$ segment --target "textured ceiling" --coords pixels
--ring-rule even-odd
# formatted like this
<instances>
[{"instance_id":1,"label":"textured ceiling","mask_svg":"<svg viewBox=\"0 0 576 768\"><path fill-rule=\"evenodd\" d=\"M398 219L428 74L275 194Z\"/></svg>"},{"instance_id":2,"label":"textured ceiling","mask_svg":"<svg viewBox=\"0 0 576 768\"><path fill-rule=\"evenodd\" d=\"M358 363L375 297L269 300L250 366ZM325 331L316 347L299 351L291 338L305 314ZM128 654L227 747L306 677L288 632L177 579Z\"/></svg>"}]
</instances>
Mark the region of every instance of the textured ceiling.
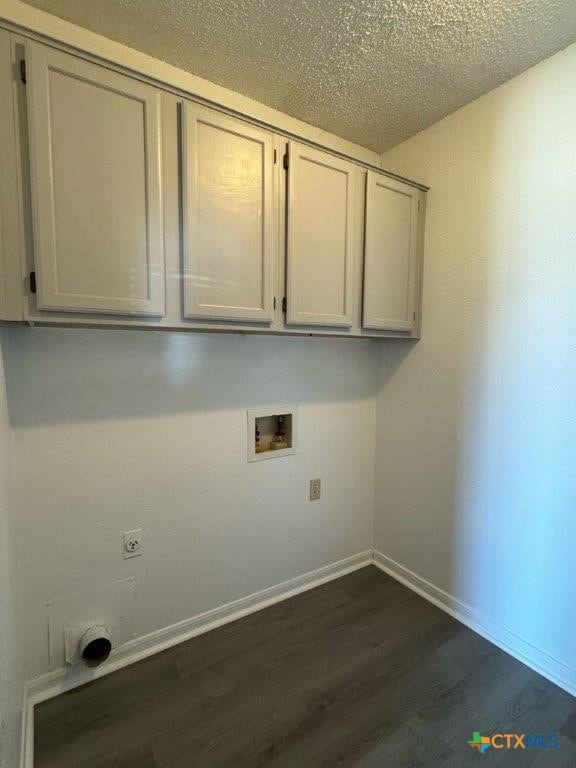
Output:
<instances>
[{"instance_id":1,"label":"textured ceiling","mask_svg":"<svg viewBox=\"0 0 576 768\"><path fill-rule=\"evenodd\" d=\"M576 40L576 0L304 0L27 0L30 4L246 95L303 120L380 152L389 148Z\"/></svg>"}]
</instances>

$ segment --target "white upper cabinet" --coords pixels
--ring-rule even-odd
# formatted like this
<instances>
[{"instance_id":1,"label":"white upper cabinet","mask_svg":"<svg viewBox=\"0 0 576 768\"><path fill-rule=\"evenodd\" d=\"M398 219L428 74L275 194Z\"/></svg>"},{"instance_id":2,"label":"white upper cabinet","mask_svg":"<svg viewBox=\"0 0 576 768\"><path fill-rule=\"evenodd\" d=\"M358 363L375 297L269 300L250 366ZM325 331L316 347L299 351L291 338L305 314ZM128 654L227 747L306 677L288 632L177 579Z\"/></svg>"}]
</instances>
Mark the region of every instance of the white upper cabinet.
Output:
<instances>
[{"instance_id":1,"label":"white upper cabinet","mask_svg":"<svg viewBox=\"0 0 576 768\"><path fill-rule=\"evenodd\" d=\"M96 63L80 51L73 54L0 30L0 89L7 109L0 109L0 157L4 181L0 186L0 318L47 324L91 325L353 336L418 338L420 331L420 296L425 187L387 177L386 172L334 152L296 140L240 116L225 106L209 107L173 91L109 65Z\"/></svg>"},{"instance_id":2,"label":"white upper cabinet","mask_svg":"<svg viewBox=\"0 0 576 768\"><path fill-rule=\"evenodd\" d=\"M417 261L418 218L420 191L411 186L369 170L367 177L363 320L363 327L367 329L411 332L415 325Z\"/></svg>"},{"instance_id":3,"label":"white upper cabinet","mask_svg":"<svg viewBox=\"0 0 576 768\"><path fill-rule=\"evenodd\" d=\"M37 307L43 310L162 316L165 310L165 276L162 225L160 115L160 92L154 88L100 66L35 43L27 43L27 99Z\"/></svg>"},{"instance_id":4,"label":"white upper cabinet","mask_svg":"<svg viewBox=\"0 0 576 768\"><path fill-rule=\"evenodd\" d=\"M354 310L353 292L354 248L356 232L355 200L354 195L357 170L355 165L325 152L290 141L289 148L287 234L287 324L350 328L353 324Z\"/></svg>"},{"instance_id":5,"label":"white upper cabinet","mask_svg":"<svg viewBox=\"0 0 576 768\"><path fill-rule=\"evenodd\" d=\"M276 248L274 209L273 135L266 131L202 106L187 102L182 105L184 232L184 317L196 319L271 323L273 317L273 279Z\"/></svg>"}]
</instances>

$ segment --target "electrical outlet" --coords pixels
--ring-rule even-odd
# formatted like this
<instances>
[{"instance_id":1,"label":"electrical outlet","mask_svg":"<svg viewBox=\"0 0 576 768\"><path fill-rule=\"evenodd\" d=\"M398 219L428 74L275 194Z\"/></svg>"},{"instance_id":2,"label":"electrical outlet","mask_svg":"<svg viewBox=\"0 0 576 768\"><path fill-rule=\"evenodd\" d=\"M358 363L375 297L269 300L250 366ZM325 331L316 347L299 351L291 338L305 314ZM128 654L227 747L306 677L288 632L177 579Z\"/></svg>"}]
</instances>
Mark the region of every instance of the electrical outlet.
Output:
<instances>
[{"instance_id":1,"label":"electrical outlet","mask_svg":"<svg viewBox=\"0 0 576 768\"><path fill-rule=\"evenodd\" d=\"M321 495L321 479L314 479L310 481L310 500L312 501L320 499Z\"/></svg>"},{"instance_id":2,"label":"electrical outlet","mask_svg":"<svg viewBox=\"0 0 576 768\"><path fill-rule=\"evenodd\" d=\"M126 559L136 557L143 554L142 529L134 529L136 530L128 531L123 533L123 557Z\"/></svg>"}]
</instances>

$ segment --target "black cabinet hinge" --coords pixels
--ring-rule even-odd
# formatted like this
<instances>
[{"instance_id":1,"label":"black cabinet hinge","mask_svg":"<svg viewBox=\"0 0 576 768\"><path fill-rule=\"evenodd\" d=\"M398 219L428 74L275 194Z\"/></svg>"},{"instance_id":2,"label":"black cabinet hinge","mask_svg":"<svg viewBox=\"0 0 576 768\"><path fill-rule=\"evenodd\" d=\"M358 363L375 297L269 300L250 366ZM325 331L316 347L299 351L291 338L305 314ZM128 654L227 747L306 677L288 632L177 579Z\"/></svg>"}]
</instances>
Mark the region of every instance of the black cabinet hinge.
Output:
<instances>
[{"instance_id":1,"label":"black cabinet hinge","mask_svg":"<svg viewBox=\"0 0 576 768\"><path fill-rule=\"evenodd\" d=\"M287 152L283 155L283 166L284 170L288 170L289 166L289 156Z\"/></svg>"},{"instance_id":2,"label":"black cabinet hinge","mask_svg":"<svg viewBox=\"0 0 576 768\"><path fill-rule=\"evenodd\" d=\"M35 271L31 271L29 276L30 288L30 292L35 295L37 291L36 286L36 275Z\"/></svg>"},{"instance_id":3,"label":"black cabinet hinge","mask_svg":"<svg viewBox=\"0 0 576 768\"><path fill-rule=\"evenodd\" d=\"M25 59L21 59L20 62L20 78L22 82L22 83L26 84L27 80L26 67L26 63Z\"/></svg>"},{"instance_id":4,"label":"black cabinet hinge","mask_svg":"<svg viewBox=\"0 0 576 768\"><path fill-rule=\"evenodd\" d=\"M275 165L277 162L277 151L275 148L273 151L273 161Z\"/></svg>"},{"instance_id":5,"label":"black cabinet hinge","mask_svg":"<svg viewBox=\"0 0 576 768\"><path fill-rule=\"evenodd\" d=\"M285 314L287 310L287 298L285 297L283 297L282 304L282 310Z\"/></svg>"}]
</instances>

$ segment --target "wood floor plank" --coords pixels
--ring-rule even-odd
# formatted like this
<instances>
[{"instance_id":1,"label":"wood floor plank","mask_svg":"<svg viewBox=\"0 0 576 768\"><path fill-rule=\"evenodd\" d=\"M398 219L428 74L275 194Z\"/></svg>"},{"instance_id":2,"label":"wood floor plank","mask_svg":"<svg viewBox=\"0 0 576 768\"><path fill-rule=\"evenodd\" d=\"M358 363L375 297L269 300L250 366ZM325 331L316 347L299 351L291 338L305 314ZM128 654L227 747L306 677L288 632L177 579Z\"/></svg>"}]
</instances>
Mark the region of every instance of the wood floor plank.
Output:
<instances>
[{"instance_id":1,"label":"wood floor plank","mask_svg":"<svg viewBox=\"0 0 576 768\"><path fill-rule=\"evenodd\" d=\"M500 750L498 765L528 768L567 768L576 766L576 700L375 568L370 566L194 639L38 706L35 715L36 768L389 768L453 768L481 763L467 743L474 731L560 733L557 751L527 750L522 755Z\"/></svg>"}]
</instances>

